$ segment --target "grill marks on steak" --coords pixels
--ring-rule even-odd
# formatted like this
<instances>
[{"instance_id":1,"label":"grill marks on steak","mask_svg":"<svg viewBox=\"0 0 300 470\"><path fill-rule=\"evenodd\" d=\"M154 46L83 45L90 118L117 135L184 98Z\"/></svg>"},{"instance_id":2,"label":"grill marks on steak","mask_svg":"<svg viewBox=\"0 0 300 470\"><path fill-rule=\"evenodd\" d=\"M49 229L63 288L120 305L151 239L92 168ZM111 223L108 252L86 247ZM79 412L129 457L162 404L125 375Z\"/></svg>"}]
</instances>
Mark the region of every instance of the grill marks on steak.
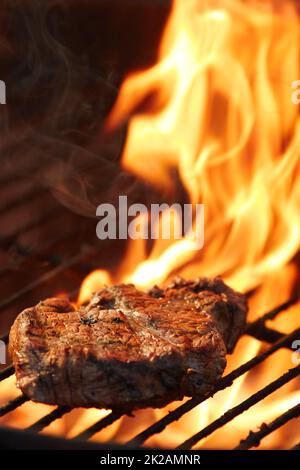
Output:
<instances>
[{"instance_id":1,"label":"grill marks on steak","mask_svg":"<svg viewBox=\"0 0 300 470\"><path fill-rule=\"evenodd\" d=\"M213 318L222 336L227 348L228 352L232 351L240 335L244 329L246 324L247 304L245 296L236 292L228 286L219 278L201 278L194 281L186 280L179 278L175 278L172 283L164 289L159 289L156 285L149 293L159 298L167 295L176 301L181 300L195 306L199 309L205 310L209 312Z\"/></svg>"},{"instance_id":2,"label":"grill marks on steak","mask_svg":"<svg viewBox=\"0 0 300 470\"><path fill-rule=\"evenodd\" d=\"M247 308L244 296L235 293L219 279L211 280L203 279L193 282L178 279L164 289L155 287L148 293L139 292L133 285L122 285L106 288L94 294L89 304L76 310L67 299L49 299L21 313L15 321L10 334L10 350L16 370L18 386L33 400L46 403L73 406L117 408L127 410L149 406L160 407L176 399L208 393L221 375L226 365L226 351L232 349L244 326Z\"/></svg>"}]
</instances>

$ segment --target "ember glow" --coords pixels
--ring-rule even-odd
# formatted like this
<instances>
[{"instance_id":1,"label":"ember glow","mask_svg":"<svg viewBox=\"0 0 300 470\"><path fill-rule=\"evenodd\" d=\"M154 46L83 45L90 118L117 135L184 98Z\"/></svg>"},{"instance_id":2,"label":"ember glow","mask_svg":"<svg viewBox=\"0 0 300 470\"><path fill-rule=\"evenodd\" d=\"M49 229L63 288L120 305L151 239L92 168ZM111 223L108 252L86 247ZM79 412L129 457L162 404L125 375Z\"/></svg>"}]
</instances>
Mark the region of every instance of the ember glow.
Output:
<instances>
[{"instance_id":1,"label":"ember glow","mask_svg":"<svg viewBox=\"0 0 300 470\"><path fill-rule=\"evenodd\" d=\"M176 273L188 278L221 275L234 289L246 292L256 289L250 301L250 321L289 298L296 279L297 269L293 260L300 247L300 120L299 107L293 105L291 84L300 77L300 31L299 18L292 1L228 0L175 0L162 38L157 63L150 69L133 74L127 78L107 122L107 128L112 130L129 120L128 134L122 160L122 166L154 186L172 191L174 168L177 172L192 204L205 204L205 247L197 252L191 249L189 240L155 241L150 255L146 255L145 240L130 241L126 255L116 275L99 269L88 276L82 285L78 303L87 300L92 292L106 284L117 282L133 282L142 289L164 281ZM290 351L280 351L265 362L263 366L235 381L233 386L210 399L146 442L147 446L176 446L209 423L293 366ZM300 393L292 382L199 444L200 448L231 448L263 422L268 422L300 401ZM92 439L102 442L111 439L126 442L175 407L176 403L163 410L144 410L137 412L135 420L125 416ZM241 339L233 356L228 359L227 373L259 353L262 344L246 335ZM287 448L294 444L290 424L264 440L260 448ZM78 418L66 435L73 436L98 420L102 411L90 410L78 413ZM290 308L288 315L271 323L286 334L299 326L299 306ZM141 113L134 111L150 96L148 108Z\"/></svg>"}]
</instances>

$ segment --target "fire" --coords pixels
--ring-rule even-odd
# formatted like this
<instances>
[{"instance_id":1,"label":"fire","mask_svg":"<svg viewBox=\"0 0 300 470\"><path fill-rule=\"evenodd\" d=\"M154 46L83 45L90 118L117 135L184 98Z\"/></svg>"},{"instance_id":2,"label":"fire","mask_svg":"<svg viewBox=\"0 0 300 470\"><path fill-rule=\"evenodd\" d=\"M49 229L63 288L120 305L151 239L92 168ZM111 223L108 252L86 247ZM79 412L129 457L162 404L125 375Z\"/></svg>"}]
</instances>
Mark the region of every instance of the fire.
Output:
<instances>
[{"instance_id":1,"label":"fire","mask_svg":"<svg viewBox=\"0 0 300 470\"><path fill-rule=\"evenodd\" d=\"M148 256L144 240L131 241L125 258L116 275L100 270L90 274L81 287L79 304L88 299L93 290L114 282L132 282L143 288L162 282L177 272L187 278L220 275L234 288L245 292L256 289L251 301L250 319L286 300L290 294L298 272L292 260L300 248L300 185L297 178L300 168L300 110L292 101L292 84L300 77L299 18L292 0L283 2L256 0L175 0L163 35L156 65L147 70L133 74L125 80L116 103L107 121L107 129L112 130L129 119L128 134L122 160L123 167L154 186L172 192L175 183L172 176L176 170L191 202L205 204L205 247L197 252L191 248L190 240L156 241ZM146 444L170 446L176 445L269 382L292 366L290 352L282 351L273 357L256 372L242 377L231 387L190 412L178 423L171 424L160 436L154 436ZM199 445L206 447L232 447L252 429L272 419L299 401L300 395L291 384L278 392ZM100 435L101 440L112 438L124 443L166 413L165 409L140 411L136 415L136 427L126 417L108 429L107 437ZM244 336L238 345L236 353L229 358L228 371L256 355L260 349L260 342ZM275 433L263 441L262 448L288 447L294 443L286 427L285 431ZM284 319L276 320L275 326L285 331L292 331L300 322L294 314L291 324L283 324ZM146 102L146 97L151 97L147 108L140 110L139 105ZM87 411L89 420L92 413Z\"/></svg>"},{"instance_id":2,"label":"fire","mask_svg":"<svg viewBox=\"0 0 300 470\"><path fill-rule=\"evenodd\" d=\"M134 258L136 252L141 253L143 241L133 241L123 265L131 267L121 271L117 281L133 282L143 288L162 282L176 272L191 278L201 275L222 275L233 288L244 291L259 288L252 301L251 315L257 315L289 297L296 273L291 261L300 248L300 187L297 177L300 160L300 127L299 110L292 102L292 83L300 76L299 57L299 19L292 2L175 0L162 40L157 63L151 69L131 75L123 85L117 102L106 124L111 130L130 118L129 129L122 162L123 167L159 188L173 189L172 170L176 168L192 203L205 203L206 216L204 249L195 254L187 240L167 243L156 242L149 256ZM191 423L196 423L195 431L214 419L254 390L243 376L232 388L199 407L181 422L167 428L160 438L153 438L149 444L175 445L191 433ZM260 421L272 419L294 400L299 400L300 394L293 391L259 407ZM239 344L237 353L229 359L229 370L259 353L260 344L254 340L244 339ZM235 420L241 437L252 427L258 426L256 411ZM274 370L269 361L256 379L263 386L274 378ZM276 374L283 373L290 364L290 355L283 353L277 365ZM135 111L150 95L151 105L140 113ZM203 443L206 447L218 445L218 435ZM226 442L221 445L234 446L238 436L236 432ZM279 446L279 437L266 439L268 446ZM155 411L156 418L163 415L164 411Z\"/></svg>"},{"instance_id":3,"label":"fire","mask_svg":"<svg viewBox=\"0 0 300 470\"><path fill-rule=\"evenodd\" d=\"M79 295L78 302L80 304L82 304L90 299L91 294L99 289L105 285L112 285L111 277L107 271L101 270L96 270L86 277L86 278L82 284Z\"/></svg>"},{"instance_id":4,"label":"fire","mask_svg":"<svg viewBox=\"0 0 300 470\"><path fill-rule=\"evenodd\" d=\"M239 290L247 290L261 284L269 273L286 265L299 250L299 209L300 187L296 176L299 165L299 148L300 128L298 108L291 102L291 84L299 74L299 21L290 1L275 9L274 2L260 2L179 0L174 2L172 13L164 34L157 64L145 72L134 74L124 83L118 100L109 118L108 127L115 127L128 117L150 93L154 94L154 111L148 110L131 118L123 160L124 167L156 185L172 187L172 168L176 168L192 202L203 202L206 207L206 247L197 257L183 242L174 261L175 245L165 248L163 253L157 256L158 246L154 247L153 253L142 268L151 272L150 285L154 281L163 263L165 277L184 266L183 273L188 276L197 274L222 275ZM139 276L133 273L132 278L139 284ZM161 102L165 105L157 111ZM168 253L172 262L168 264Z\"/></svg>"}]
</instances>

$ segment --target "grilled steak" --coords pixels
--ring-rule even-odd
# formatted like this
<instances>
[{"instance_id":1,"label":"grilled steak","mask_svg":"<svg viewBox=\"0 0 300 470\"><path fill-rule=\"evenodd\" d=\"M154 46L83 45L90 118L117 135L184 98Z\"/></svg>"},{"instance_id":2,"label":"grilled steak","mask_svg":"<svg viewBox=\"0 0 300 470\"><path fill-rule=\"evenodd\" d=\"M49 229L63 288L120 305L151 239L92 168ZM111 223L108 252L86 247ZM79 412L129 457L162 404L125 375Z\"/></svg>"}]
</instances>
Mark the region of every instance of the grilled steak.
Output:
<instances>
[{"instance_id":1,"label":"grilled steak","mask_svg":"<svg viewBox=\"0 0 300 470\"><path fill-rule=\"evenodd\" d=\"M160 407L185 396L198 396L210 392L224 370L226 363L226 353L231 351L244 327L247 308L244 296L233 291L219 279L200 279L194 282L177 279L165 288L154 287L147 293L140 292L132 285L121 285L105 288L93 295L89 304L77 309L67 300L55 298L46 300L20 313L11 330L9 346L16 372L18 387L32 400L51 404L68 405L72 407L101 407L127 410L149 406Z\"/></svg>"}]
</instances>

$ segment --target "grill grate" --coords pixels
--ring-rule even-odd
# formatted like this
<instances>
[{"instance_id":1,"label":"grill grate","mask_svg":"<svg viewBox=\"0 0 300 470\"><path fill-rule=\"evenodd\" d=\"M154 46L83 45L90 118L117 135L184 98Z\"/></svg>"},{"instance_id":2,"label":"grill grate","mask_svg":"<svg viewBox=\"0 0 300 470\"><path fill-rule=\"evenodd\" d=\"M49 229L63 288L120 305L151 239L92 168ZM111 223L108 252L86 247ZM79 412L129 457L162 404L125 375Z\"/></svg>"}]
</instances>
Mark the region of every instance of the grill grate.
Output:
<instances>
[{"instance_id":1,"label":"grill grate","mask_svg":"<svg viewBox=\"0 0 300 470\"><path fill-rule=\"evenodd\" d=\"M0 147L3 158L0 177L0 215L1 219L0 236L0 322L1 340L7 343L9 327L18 312L26 306L34 304L42 298L56 294L63 285L71 298L76 297L81 280L93 269L98 267L97 258L105 265L106 247L99 254L99 247L95 245L95 221L79 217L67 210L50 196L46 189L38 184L39 175L51 173L51 169L59 168L58 147L48 149L44 144L39 148L16 128L3 137ZM293 295L289 300L248 325L246 334L265 344L269 344L268 348L218 381L213 394L231 387L234 381L261 364L281 349L290 349L294 340L300 338L300 328L288 335L267 326L267 321L275 319L281 312L288 316L289 308L299 302L299 297ZM180 450L190 448L256 404L300 375L300 365L290 370L231 409L179 445ZM188 400L131 439L126 445L140 448L150 437L158 434L209 398L209 396ZM300 416L300 405L298 404L280 414L269 424L262 423L258 431L249 431L249 435L237 445L235 449L248 449L258 446L263 439L293 419ZM70 440L78 447L122 417L121 413L115 410ZM124 11L120 12L122 2L118 2L117 28L108 21L102 21L102 28L97 28L97 35L100 39L95 48L101 57L101 43L106 43L105 37L109 35L118 39L116 43L118 51L124 38L120 30ZM24 437L39 433L71 411L68 407L59 406L22 431ZM155 32L158 17L162 23L168 12L169 0L143 0L145 5L157 6L147 18L147 22L141 22L145 15L135 17L142 19L135 24L143 24L143 30L149 25L149 30ZM91 173L97 181L98 174L103 177L103 160L93 157L79 146L83 156L80 166L76 158L76 169L81 177L81 164L86 177ZM135 59L139 63L123 65L115 68L144 68L146 55L152 60L156 56L147 48L141 39L141 32L139 28L135 35ZM0 417L4 417L30 401L22 394L0 407ZM14 368L9 366L0 370L0 383L14 374ZM105 90L96 88L90 100L94 107ZM98 128L98 118L102 113L102 101L95 113ZM5 431L10 437L16 430L0 428L1 436ZM127 38L130 22L125 21L123 27ZM146 41L153 48L153 33ZM83 226L84 239L76 239ZM116 82L121 82L122 73L118 70ZM291 449L300 451L300 443ZM125 49L131 52L130 43ZM109 75L112 66L108 61ZM108 173L110 182L114 178ZM80 13L80 26L83 25ZM110 256L115 251L110 249ZM108 57L115 56L109 52ZM22 150L16 151L16 146ZM88 162L90 157L93 163ZM138 4L142 2L129 2Z\"/></svg>"},{"instance_id":2,"label":"grill grate","mask_svg":"<svg viewBox=\"0 0 300 470\"><path fill-rule=\"evenodd\" d=\"M263 353L244 364L223 378L217 383L213 394L214 394L232 385L233 381L264 361L266 359L281 348L289 346L295 338L299 337L300 330L296 330L291 334L286 336L281 340ZM204 398L202 399L191 399L163 418L134 438L131 442L132 444L139 445L146 441L150 437L155 434L164 430L166 426L179 419L185 414L204 401L208 398Z\"/></svg>"},{"instance_id":3,"label":"grill grate","mask_svg":"<svg viewBox=\"0 0 300 470\"><path fill-rule=\"evenodd\" d=\"M267 386L244 401L235 407L227 411L224 415L196 434L179 446L178 449L190 449L195 445L202 439L209 436L209 435L235 418L250 408L293 379L297 377L300 373L300 366L295 367L297 368L292 369L283 375L279 378L272 382Z\"/></svg>"},{"instance_id":4,"label":"grill grate","mask_svg":"<svg viewBox=\"0 0 300 470\"><path fill-rule=\"evenodd\" d=\"M258 447L262 439L281 427L291 420L296 418L300 416L300 403L274 420L268 425L264 424L259 431L255 432L251 431L246 439L241 441L240 445L235 450L247 450L253 447Z\"/></svg>"},{"instance_id":5,"label":"grill grate","mask_svg":"<svg viewBox=\"0 0 300 470\"><path fill-rule=\"evenodd\" d=\"M294 340L300 338L300 328L289 334L285 335L275 330L280 339L276 341L270 340L269 329L264 326L265 321L274 318L288 307L296 303L296 299L294 298L268 313L255 322L248 325L247 333L256 338L258 334L262 340L262 332L266 332L266 341L275 343L260 354L242 365L224 377L216 384L213 394L200 399L192 398L130 440L127 444L133 447L139 447L150 437L161 432L169 425L178 420L194 408L218 392L231 386L235 380L265 361L269 357L282 348L290 348ZM200 440L208 436L286 384L300 375L300 365L293 368L236 406L230 409L219 418L194 435L179 446L178 449L189 449L196 445ZM249 436L238 445L235 449L249 449L259 445L261 440L291 420L300 416L300 403L278 417L268 425L262 424L259 431L255 432L250 431ZM122 413L113 410L106 416L76 436L74 440L87 440L122 417ZM72 410L68 407L60 406L27 428L27 430L38 433ZM6 415L29 400L21 395L0 408L0 416ZM8 367L0 373L0 381L5 379L14 373L13 367Z\"/></svg>"},{"instance_id":6,"label":"grill grate","mask_svg":"<svg viewBox=\"0 0 300 470\"><path fill-rule=\"evenodd\" d=\"M12 195L9 204L1 209L1 216L10 221L11 225L3 234L0 229L0 257L4 252L19 260L15 266L2 264L0 275L0 293L6 294L7 285L11 291L0 300L0 326L2 334L1 341L8 341L8 329L16 315L25 306L34 304L42 298L56 294L61 286L65 285L71 299L78 295L78 286L85 275L98 266L97 260L98 254L103 262L104 249L99 254L99 248L95 243L95 221L76 216L67 211L44 191L39 192L33 186L18 204ZM298 303L298 297L293 295L289 300L248 325L246 334L265 344L269 344L268 348L218 381L213 394L229 388L237 379L261 364L273 354L282 349L290 349L294 340L300 338L300 328L288 335L268 327L267 322L274 319L280 314L289 315L289 308ZM300 375L300 365L287 372L224 414L181 444L179 449L187 449L193 447L202 439L208 436L274 392ZM126 445L137 448L143 445L149 438L162 432L167 427L211 397L207 397L190 399L145 429L130 440ZM299 416L299 404L290 409L286 410L269 424L261 426L260 431L252 432L235 448L240 449L249 449L258 445L261 440L294 418ZM121 418L122 414L114 409L107 415L75 436L72 440L79 446ZM26 432L39 433L71 411L68 407L59 406L26 428ZM32 203L35 208L37 201L44 193L48 195L47 211L42 215L36 213L23 224L9 214L16 210L18 214ZM26 397L21 395L0 407L0 417L4 417L29 401ZM89 230L84 237L84 245L80 239L74 241L74 227L77 234L78 223L84 226L89 225ZM30 234L29 239L37 237L43 240L42 248L39 244L29 249L21 243ZM0 382L11 376L14 372L13 366L9 366L0 370ZM38 263L38 272L24 278L28 263ZM47 224L56 227L59 221L70 218L70 224L59 224L59 234L55 232L48 233ZM5 185L12 176L9 170ZM0 193L4 189L0 182Z\"/></svg>"}]
</instances>

